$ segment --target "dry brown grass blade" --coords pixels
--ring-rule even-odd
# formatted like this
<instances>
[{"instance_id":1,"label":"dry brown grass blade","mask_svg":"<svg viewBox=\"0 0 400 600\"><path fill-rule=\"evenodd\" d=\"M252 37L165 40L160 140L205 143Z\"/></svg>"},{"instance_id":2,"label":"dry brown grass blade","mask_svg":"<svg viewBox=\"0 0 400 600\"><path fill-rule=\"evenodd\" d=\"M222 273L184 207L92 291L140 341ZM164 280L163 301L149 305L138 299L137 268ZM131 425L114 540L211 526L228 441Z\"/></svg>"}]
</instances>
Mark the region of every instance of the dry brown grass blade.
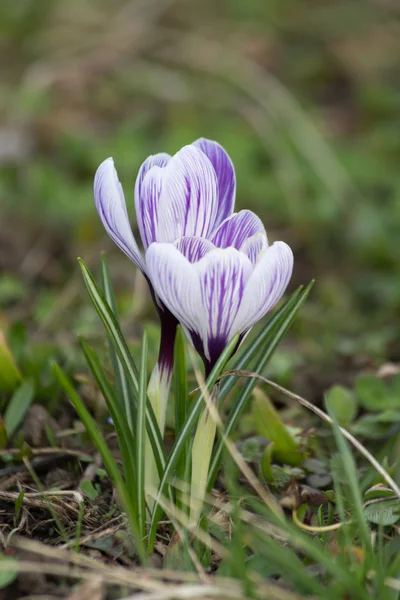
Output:
<instances>
[{"instance_id":1,"label":"dry brown grass blade","mask_svg":"<svg viewBox=\"0 0 400 600\"><path fill-rule=\"evenodd\" d=\"M159 589L160 584L154 579L153 584L148 578L144 570L139 568L129 570L119 566L109 566L88 556L68 550L46 545L39 542L19 537L14 537L11 542L10 546L26 552L30 552L48 560L39 564L44 564L51 574L53 567L59 567L61 576L65 576L68 572L70 577L80 578L83 572L82 578L86 579L92 577L98 576L105 582L120 585L126 585L132 587L136 587L140 589L153 591ZM30 573L29 561L16 562L17 568L23 573L25 566ZM38 563L34 563L36 567L38 570ZM2 567L0 560L0 570ZM53 574L58 574L55 570Z\"/></svg>"},{"instance_id":2,"label":"dry brown grass blade","mask_svg":"<svg viewBox=\"0 0 400 600\"><path fill-rule=\"evenodd\" d=\"M49 511L51 501L51 508L59 517L64 518L68 517L76 520L79 515L79 511L78 506L84 503L83 495L76 491L45 491L41 492L25 493L22 499L22 506L28 508ZM19 499L20 494L16 492L9 492L0 490L0 500L4 502L15 503ZM84 515L84 520L89 523L93 521L90 517ZM74 504L71 503L71 498L74 502ZM64 501L65 497L69 501Z\"/></svg>"},{"instance_id":3,"label":"dry brown grass blade","mask_svg":"<svg viewBox=\"0 0 400 600\"><path fill-rule=\"evenodd\" d=\"M119 585L141 591L125 598L153 600L165 600L175 598L244 598L240 581L230 578L209 575L207 582L202 583L197 573L139 567L128 569L119 566L107 565L93 558L70 551L48 546L42 543L22 538L14 537L11 546L26 552L31 552L39 557L48 559L39 561L17 560L12 559L0 562L0 572L7 571L15 569L21 573L36 573L40 572L55 576L77 579L84 581L96 580L105 584ZM300 600L296 594L284 589L273 583L267 585L255 579L255 584L260 592L260 597L264 597L270 600Z\"/></svg>"},{"instance_id":4,"label":"dry brown grass blade","mask_svg":"<svg viewBox=\"0 0 400 600\"><path fill-rule=\"evenodd\" d=\"M197 583L201 582L201 575L194 573L177 572L167 569L160 570L150 568L138 567L129 570L123 567L106 565L95 559L88 556L57 547L48 546L39 542L15 536L10 546L24 551L28 551L50 561L58 561L62 564L73 565L82 571L91 573L92 577L99 576L106 582L119 584L146 590L155 591L165 587L165 583L160 582L163 581ZM207 542L207 535L200 541ZM214 552L221 548L213 546ZM165 511L171 507L164 505ZM232 580L226 579L225 583Z\"/></svg>"},{"instance_id":5,"label":"dry brown grass blade","mask_svg":"<svg viewBox=\"0 0 400 600\"><path fill-rule=\"evenodd\" d=\"M29 453L33 456L61 455L69 456L73 456L79 458L83 458L93 460L92 456L86 454L82 451L71 449L62 448L54 447L45 447L41 448L29 448ZM6 449L0 449L0 456L17 456L21 454L21 449L17 448L8 448Z\"/></svg>"},{"instance_id":6,"label":"dry brown grass blade","mask_svg":"<svg viewBox=\"0 0 400 600\"><path fill-rule=\"evenodd\" d=\"M234 370L225 372L222 377L233 376L247 378L254 378L268 385L281 393L294 400L318 416L329 424L333 424L333 420L323 411L304 398L298 395L268 379L254 372L243 370ZM342 434L371 464L387 483L400 500L400 488L389 474L374 457L349 431L342 427L339 428Z\"/></svg>"},{"instance_id":7,"label":"dry brown grass blade","mask_svg":"<svg viewBox=\"0 0 400 600\"><path fill-rule=\"evenodd\" d=\"M246 598L240 591L239 587L235 590L230 590L225 587L217 585L178 585L163 591L149 594L145 593L135 594L121 600L160 600L189 599L193 600L196 599L213 598L241 600Z\"/></svg>"}]
</instances>

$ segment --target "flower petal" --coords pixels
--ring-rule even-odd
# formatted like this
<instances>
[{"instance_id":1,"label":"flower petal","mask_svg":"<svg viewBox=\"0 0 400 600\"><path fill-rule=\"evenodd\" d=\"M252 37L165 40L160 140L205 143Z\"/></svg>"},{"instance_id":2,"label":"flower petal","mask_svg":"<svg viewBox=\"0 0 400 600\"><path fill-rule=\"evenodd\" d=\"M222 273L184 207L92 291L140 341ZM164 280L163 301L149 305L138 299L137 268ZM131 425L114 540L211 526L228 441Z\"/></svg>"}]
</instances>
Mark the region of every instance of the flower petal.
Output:
<instances>
[{"instance_id":1,"label":"flower petal","mask_svg":"<svg viewBox=\"0 0 400 600\"><path fill-rule=\"evenodd\" d=\"M217 228L221 222L233 213L235 201L235 190L236 186L234 166L229 156L222 146L216 142L201 137L192 144L197 147L206 154L213 166L217 177L218 185L218 210L214 224L213 231Z\"/></svg>"},{"instance_id":2,"label":"flower petal","mask_svg":"<svg viewBox=\"0 0 400 600\"><path fill-rule=\"evenodd\" d=\"M216 174L210 161L198 148L191 146L186 146L173 156L165 168L165 172L159 206L158 232L157 240L161 242L172 242L181 237L186 236L208 237L214 225L218 206Z\"/></svg>"},{"instance_id":3,"label":"flower petal","mask_svg":"<svg viewBox=\"0 0 400 600\"><path fill-rule=\"evenodd\" d=\"M257 233L245 241L240 248L241 252L245 253L251 261L254 266L262 251L268 248L268 243L266 235L261 233Z\"/></svg>"},{"instance_id":4,"label":"flower petal","mask_svg":"<svg viewBox=\"0 0 400 600\"><path fill-rule=\"evenodd\" d=\"M247 283L240 309L238 312L233 328L235 331L246 332L270 310L272 309L282 296L290 280L293 267L293 253L289 246L283 242L275 242L274 244L263 251L256 264L252 274Z\"/></svg>"},{"instance_id":5,"label":"flower petal","mask_svg":"<svg viewBox=\"0 0 400 600\"><path fill-rule=\"evenodd\" d=\"M135 184L134 197L136 216L138 226L143 245L145 249L155 240L156 242L158 217L158 206L162 185L162 179L165 172L163 168L167 165L171 157L165 153L159 153L146 159L140 169Z\"/></svg>"},{"instance_id":6,"label":"flower petal","mask_svg":"<svg viewBox=\"0 0 400 600\"><path fill-rule=\"evenodd\" d=\"M174 246L192 263L196 262L205 256L209 252L215 248L214 244L208 240L204 238L192 237L187 236L181 238L175 242L174 241Z\"/></svg>"},{"instance_id":7,"label":"flower petal","mask_svg":"<svg viewBox=\"0 0 400 600\"><path fill-rule=\"evenodd\" d=\"M126 255L145 273L145 266L142 256L132 232L127 212L124 194L114 166L114 162L112 158L107 158L99 167L95 175L94 184L94 195L96 208L102 222L108 234Z\"/></svg>"},{"instance_id":8,"label":"flower petal","mask_svg":"<svg viewBox=\"0 0 400 600\"><path fill-rule=\"evenodd\" d=\"M202 309L199 278L193 266L179 251L173 244L163 243L152 243L146 253L146 265L149 277L156 293L165 305L188 331L198 331L200 326Z\"/></svg>"},{"instance_id":9,"label":"flower petal","mask_svg":"<svg viewBox=\"0 0 400 600\"><path fill-rule=\"evenodd\" d=\"M228 342L237 331L232 331L232 327L241 305L247 281L251 275L252 269L251 262L244 254L233 248L221 249L217 248L209 253L201 260L194 265L199 277L202 299L203 315L198 315L202 318L203 332L199 331L204 347L205 358L212 364L215 362ZM204 333L204 324L207 329Z\"/></svg>"},{"instance_id":10,"label":"flower petal","mask_svg":"<svg viewBox=\"0 0 400 600\"><path fill-rule=\"evenodd\" d=\"M141 184L140 189L140 196L135 190L135 203L137 222L143 246L145 250L151 243L157 239L158 214L159 200L161 193L164 169L155 166L148 171ZM139 196L139 201L136 200Z\"/></svg>"},{"instance_id":11,"label":"flower petal","mask_svg":"<svg viewBox=\"0 0 400 600\"><path fill-rule=\"evenodd\" d=\"M233 248L223 249L215 249L206 254L204 258L192 264L171 244L152 243L146 253L146 264L151 282L157 295L183 326L207 365L212 366L234 334L239 331L232 328L238 314L246 285L252 271L252 264L245 255Z\"/></svg>"},{"instance_id":12,"label":"flower petal","mask_svg":"<svg viewBox=\"0 0 400 600\"><path fill-rule=\"evenodd\" d=\"M243 210L238 213L234 214L226 219L219 227L212 237L211 240L217 247L224 248L231 246L239 249L246 240L253 235L261 233L266 237L266 233L262 223L258 216L251 211L247 210Z\"/></svg>"}]
</instances>

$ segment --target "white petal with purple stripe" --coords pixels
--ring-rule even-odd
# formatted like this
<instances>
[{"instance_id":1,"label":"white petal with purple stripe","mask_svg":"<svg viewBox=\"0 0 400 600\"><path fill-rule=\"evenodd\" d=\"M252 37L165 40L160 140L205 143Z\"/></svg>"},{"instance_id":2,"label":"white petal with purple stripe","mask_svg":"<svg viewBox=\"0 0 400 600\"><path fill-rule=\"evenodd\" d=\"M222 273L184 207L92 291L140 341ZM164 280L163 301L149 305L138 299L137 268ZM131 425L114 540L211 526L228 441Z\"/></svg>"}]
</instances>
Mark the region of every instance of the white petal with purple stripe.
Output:
<instances>
[{"instance_id":1,"label":"white petal with purple stripe","mask_svg":"<svg viewBox=\"0 0 400 600\"><path fill-rule=\"evenodd\" d=\"M259 217L249 210L243 210L238 213L233 214L223 221L210 240L219 248L233 247L240 249L242 245L248 238L257 234L262 234L266 236L265 229Z\"/></svg>"},{"instance_id":2,"label":"white petal with purple stripe","mask_svg":"<svg viewBox=\"0 0 400 600\"><path fill-rule=\"evenodd\" d=\"M281 298L290 280L293 267L293 253L289 246L283 242L275 242L273 245L261 251L254 268L252 274L247 283L241 306L236 318L233 328L237 331L244 332L248 330L264 316Z\"/></svg>"},{"instance_id":3,"label":"white petal with purple stripe","mask_svg":"<svg viewBox=\"0 0 400 600\"><path fill-rule=\"evenodd\" d=\"M217 182L214 169L210 161L203 152L191 145L185 147L171 158L164 170L162 189L159 204L157 241L164 242L172 242L181 237L188 236L208 237L214 225L217 213Z\"/></svg>"},{"instance_id":4,"label":"white petal with purple stripe","mask_svg":"<svg viewBox=\"0 0 400 600\"><path fill-rule=\"evenodd\" d=\"M143 245L145 249L153 242L157 240L158 212L158 208L165 168L171 157L165 153L161 153L148 157L141 167L138 174L135 185L134 198L137 222Z\"/></svg>"},{"instance_id":5,"label":"white petal with purple stripe","mask_svg":"<svg viewBox=\"0 0 400 600\"><path fill-rule=\"evenodd\" d=\"M150 279L156 292L163 302L182 324L191 336L194 342L197 337L201 340L204 355L207 361L211 363L216 360L228 342L238 330L232 331L232 327L239 312L246 286L252 272L252 264L244 254L233 248L211 250L202 258L196 262L190 263L174 245L153 243L148 249L146 255L146 263Z\"/></svg>"},{"instance_id":6,"label":"white petal with purple stripe","mask_svg":"<svg viewBox=\"0 0 400 600\"><path fill-rule=\"evenodd\" d=\"M200 138L192 144L197 147L208 157L212 164L215 171L218 183L218 208L213 230L217 228L221 222L231 215L234 209L236 184L234 166L228 154L221 145L214 141L203 138Z\"/></svg>"},{"instance_id":7,"label":"white petal with purple stripe","mask_svg":"<svg viewBox=\"0 0 400 600\"><path fill-rule=\"evenodd\" d=\"M241 252L243 252L249 258L254 266L260 256L262 251L268 248L268 243L266 234L261 233L257 233L245 241L240 248Z\"/></svg>"},{"instance_id":8,"label":"white petal with purple stripe","mask_svg":"<svg viewBox=\"0 0 400 600\"><path fill-rule=\"evenodd\" d=\"M233 248L215 249L194 265L200 281L203 316L207 326L206 336L202 339L206 358L212 363L217 359L228 342L237 331L232 331L232 327L242 302L246 284L252 272L252 264L244 254Z\"/></svg>"},{"instance_id":9,"label":"white petal with purple stripe","mask_svg":"<svg viewBox=\"0 0 400 600\"><path fill-rule=\"evenodd\" d=\"M208 240L203 238L193 237L186 236L181 238L174 243L174 246L186 257L189 262L194 263L198 261L202 258L209 252L215 248L214 244Z\"/></svg>"},{"instance_id":10,"label":"white petal with purple stripe","mask_svg":"<svg viewBox=\"0 0 400 600\"><path fill-rule=\"evenodd\" d=\"M152 243L146 253L146 265L150 279L156 293L165 305L187 330L200 332L202 307L199 279L193 265L185 258L173 244L161 243Z\"/></svg>"},{"instance_id":11,"label":"white petal with purple stripe","mask_svg":"<svg viewBox=\"0 0 400 600\"><path fill-rule=\"evenodd\" d=\"M107 158L99 167L95 175L94 184L94 193L96 209L107 232L113 240L128 257L145 273L145 266L142 256L132 232L128 217L124 195L112 158Z\"/></svg>"}]
</instances>

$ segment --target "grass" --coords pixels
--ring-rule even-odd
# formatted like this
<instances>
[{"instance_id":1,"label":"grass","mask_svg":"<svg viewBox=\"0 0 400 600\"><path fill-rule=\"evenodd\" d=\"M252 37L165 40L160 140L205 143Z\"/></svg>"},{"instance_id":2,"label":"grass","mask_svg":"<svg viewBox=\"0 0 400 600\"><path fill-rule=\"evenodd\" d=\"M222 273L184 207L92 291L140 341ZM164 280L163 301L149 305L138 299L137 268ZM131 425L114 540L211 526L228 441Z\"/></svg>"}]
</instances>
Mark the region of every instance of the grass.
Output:
<instances>
[{"instance_id":1,"label":"grass","mask_svg":"<svg viewBox=\"0 0 400 600\"><path fill-rule=\"evenodd\" d=\"M178 3L173 1L69 3L29 0L20 5L5 2L0 9L0 40L7 68L0 87L1 130L0 135L0 492L2 507L0 583L8 597L102 597L106 599L199 597L292 599L400 599L399 527L399 332L396 326L400 300L398 265L400 231L398 155L399 98L395 87L398 58L397 9L391 2L309 4L296 0L285 3L248 1ZM217 427L200 530L190 522L188 494L192 429L207 397L196 361L193 365L181 337L176 348L177 366L163 444L144 387L156 359L159 331L145 286L132 265L105 240L92 203L93 174L100 161L113 154L125 191L130 189L144 157L161 150L172 152L200 136L214 137L226 147L235 162L238 183L237 205L259 213L271 238L287 240L295 251L295 270L288 301L254 331L220 380ZM144 510L143 439L146 424L163 484L152 516ZM94 275L81 263L94 308L87 298L76 258L83 255ZM316 278L312 293L296 292L297 286ZM110 270L100 253L106 248Z\"/></svg>"}]
</instances>

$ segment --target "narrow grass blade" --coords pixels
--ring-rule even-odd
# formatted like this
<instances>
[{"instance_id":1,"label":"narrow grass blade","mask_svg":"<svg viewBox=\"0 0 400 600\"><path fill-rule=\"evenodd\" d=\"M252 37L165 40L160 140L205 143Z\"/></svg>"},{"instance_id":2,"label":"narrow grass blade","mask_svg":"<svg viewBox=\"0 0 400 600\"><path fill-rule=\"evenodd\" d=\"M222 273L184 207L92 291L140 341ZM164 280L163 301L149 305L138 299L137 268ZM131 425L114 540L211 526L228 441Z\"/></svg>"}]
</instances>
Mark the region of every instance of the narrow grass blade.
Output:
<instances>
[{"instance_id":1,"label":"narrow grass blade","mask_svg":"<svg viewBox=\"0 0 400 600\"><path fill-rule=\"evenodd\" d=\"M183 427L187 417L188 401L187 364L185 350L185 342L183 333L181 327L178 327L175 343L174 354L175 397L175 434L177 435Z\"/></svg>"},{"instance_id":2,"label":"narrow grass blade","mask_svg":"<svg viewBox=\"0 0 400 600\"><path fill-rule=\"evenodd\" d=\"M134 432L135 414L135 405L133 395L131 390L122 364L115 350L109 334L108 333L109 343L109 348L116 384L117 395L123 406L127 417L130 428ZM118 324L119 323L117 310L115 296L109 271L104 253L101 254L101 278L104 297L112 311Z\"/></svg>"},{"instance_id":3,"label":"narrow grass blade","mask_svg":"<svg viewBox=\"0 0 400 600\"><path fill-rule=\"evenodd\" d=\"M179 327L177 333L175 344L174 359L175 391L175 438L179 435L187 419L188 405L188 392L187 369L187 364L185 352L185 342L183 333L181 327ZM187 474L188 441L186 441L183 447L181 456L177 464L176 471L178 481L184 483L188 483ZM185 491L179 489L176 492L176 506L182 511L187 512L188 504Z\"/></svg>"},{"instance_id":4,"label":"narrow grass blade","mask_svg":"<svg viewBox=\"0 0 400 600\"><path fill-rule=\"evenodd\" d=\"M142 537L144 540L146 529L146 514L145 491L145 462L146 458L145 454L146 426L147 378L147 362L148 344L146 331L144 331L142 339L141 350L141 357L139 377L139 395L137 411L136 434L136 464L137 486L137 496L138 516L139 526Z\"/></svg>"},{"instance_id":5,"label":"narrow grass blade","mask_svg":"<svg viewBox=\"0 0 400 600\"><path fill-rule=\"evenodd\" d=\"M354 520L356 519L361 538L367 549L372 550L370 537L370 533L364 513L362 502L362 495L358 481L357 471L353 456L339 426L337 419L333 411L327 402L327 411L332 420L332 428L339 451L343 467L346 474L346 480L350 490L352 511Z\"/></svg>"},{"instance_id":6,"label":"narrow grass blade","mask_svg":"<svg viewBox=\"0 0 400 600\"><path fill-rule=\"evenodd\" d=\"M54 362L53 370L57 379L72 403L80 419L84 425L94 444L102 458L104 465L116 488L120 499L126 511L132 534L134 538L135 546L142 563L146 563L146 553L144 545L140 535L137 519L137 515L130 495L127 490L117 465L95 421L76 392L71 383L59 366Z\"/></svg>"},{"instance_id":7,"label":"narrow grass blade","mask_svg":"<svg viewBox=\"0 0 400 600\"><path fill-rule=\"evenodd\" d=\"M185 445L189 439L198 420L201 412L205 404L204 398L206 393L210 393L226 364L230 358L237 344L238 336L235 336L227 346L216 363L206 382L205 388L200 394L198 398L193 404L184 425L176 439L164 469L159 486L157 498L154 507L150 526L148 546L148 551L151 552L153 548L158 524L162 511L158 501L164 493L168 482L171 477L180 458Z\"/></svg>"},{"instance_id":8,"label":"narrow grass blade","mask_svg":"<svg viewBox=\"0 0 400 600\"><path fill-rule=\"evenodd\" d=\"M4 416L4 426L9 440L11 438L25 417L26 413L34 398L34 383L32 379L27 379L16 389L7 406Z\"/></svg>"},{"instance_id":9,"label":"narrow grass blade","mask_svg":"<svg viewBox=\"0 0 400 600\"><path fill-rule=\"evenodd\" d=\"M15 520L18 521L19 516L23 501L25 493L25 492L24 488L19 494L17 499L15 503L15 510L14 517L15 515Z\"/></svg>"},{"instance_id":10,"label":"narrow grass blade","mask_svg":"<svg viewBox=\"0 0 400 600\"><path fill-rule=\"evenodd\" d=\"M137 486L135 474L135 446L133 434L127 422L126 417L120 404L115 395L114 391L105 374L102 368L98 357L93 348L82 338L80 338L81 347L90 370L98 386L104 397L109 412L113 421L117 435L120 449L127 489L132 498L136 498L136 492ZM135 506L136 511L138 506Z\"/></svg>"},{"instance_id":11,"label":"narrow grass blade","mask_svg":"<svg viewBox=\"0 0 400 600\"><path fill-rule=\"evenodd\" d=\"M108 304L105 300L88 268L82 260L78 259L89 295L98 314L109 336L115 350L123 366L127 380L137 403L139 388L138 372L128 347L117 322ZM147 402L146 411L146 427L154 455L158 472L161 478L164 469L165 461L165 454L163 442L159 428L153 411L149 401Z\"/></svg>"},{"instance_id":12,"label":"narrow grass blade","mask_svg":"<svg viewBox=\"0 0 400 600\"><path fill-rule=\"evenodd\" d=\"M305 289L293 295L285 305L285 311L281 309L279 318L272 318L267 326L253 342L250 347L235 363L234 368L239 370L244 368L247 363L262 349L261 355L254 369L255 373L261 373L296 317L300 309L306 300L312 288L314 282L312 281ZM249 399L256 384L255 380L248 380L244 387L237 396L232 406L229 416L225 425L225 433L228 437L232 432ZM224 445L222 438L219 438L215 446L209 472L208 487L209 491L212 487L220 467ZM224 382L221 382L220 402L222 393L226 394L233 387L236 377L228 378L228 384L224 386Z\"/></svg>"}]
</instances>

